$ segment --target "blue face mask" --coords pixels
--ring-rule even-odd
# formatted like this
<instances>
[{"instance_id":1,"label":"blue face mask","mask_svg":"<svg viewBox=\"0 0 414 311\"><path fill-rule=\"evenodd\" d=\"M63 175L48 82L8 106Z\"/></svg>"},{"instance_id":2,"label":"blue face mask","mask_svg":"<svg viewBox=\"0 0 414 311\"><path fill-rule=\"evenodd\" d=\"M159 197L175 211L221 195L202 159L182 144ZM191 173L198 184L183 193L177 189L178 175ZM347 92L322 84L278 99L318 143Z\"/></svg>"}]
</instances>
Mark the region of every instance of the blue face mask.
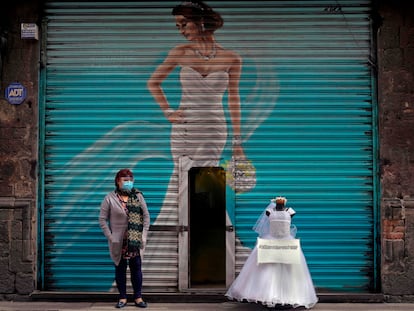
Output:
<instances>
[{"instance_id":1,"label":"blue face mask","mask_svg":"<svg viewBox=\"0 0 414 311\"><path fill-rule=\"evenodd\" d=\"M130 191L133 187L133 181L125 181L122 183L121 190L127 191Z\"/></svg>"}]
</instances>

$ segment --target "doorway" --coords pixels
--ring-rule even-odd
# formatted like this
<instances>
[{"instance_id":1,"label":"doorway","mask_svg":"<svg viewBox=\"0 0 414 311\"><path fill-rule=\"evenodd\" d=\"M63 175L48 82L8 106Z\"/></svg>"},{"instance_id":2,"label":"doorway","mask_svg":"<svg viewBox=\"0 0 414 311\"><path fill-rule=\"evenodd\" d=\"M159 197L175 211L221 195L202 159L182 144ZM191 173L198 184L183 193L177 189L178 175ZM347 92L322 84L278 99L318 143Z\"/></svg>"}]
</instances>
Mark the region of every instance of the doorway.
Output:
<instances>
[{"instance_id":1,"label":"doorway","mask_svg":"<svg viewBox=\"0 0 414 311\"><path fill-rule=\"evenodd\" d=\"M220 167L194 167L189 170L188 176L189 192L189 284L191 288L202 287L206 287L210 288L226 286L226 183L225 170Z\"/></svg>"}]
</instances>

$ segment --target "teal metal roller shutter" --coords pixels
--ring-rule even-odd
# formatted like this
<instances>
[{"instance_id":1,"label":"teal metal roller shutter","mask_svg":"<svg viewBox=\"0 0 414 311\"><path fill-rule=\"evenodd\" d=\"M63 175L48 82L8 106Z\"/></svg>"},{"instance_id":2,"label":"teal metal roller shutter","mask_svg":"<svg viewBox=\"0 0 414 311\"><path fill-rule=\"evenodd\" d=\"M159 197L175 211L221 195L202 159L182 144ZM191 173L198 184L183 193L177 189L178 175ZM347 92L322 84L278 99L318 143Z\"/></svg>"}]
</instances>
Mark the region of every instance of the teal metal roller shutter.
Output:
<instances>
[{"instance_id":1,"label":"teal metal roller shutter","mask_svg":"<svg viewBox=\"0 0 414 311\"><path fill-rule=\"evenodd\" d=\"M372 35L370 25L371 2L362 0L316 1L205 1L224 16L224 26L216 34L217 42L241 55L243 63L240 91L242 114L242 137L246 155L255 168L256 186L251 191L236 193L233 222L236 234L236 271L240 270L256 239L252 227L271 198L282 194L297 212L294 219L315 285L319 292L369 292L377 290L375 230L376 226L376 117L372 70ZM173 168L170 146L170 125L148 92L146 82L171 47L186 42L176 29L174 20L170 12L176 1L77 2L49 1L45 7L45 65L41 75L45 85L43 134L44 164L40 212L42 241L41 289L53 291L114 291L113 272L106 241L98 225L99 206L105 194L113 189L113 178L118 169L128 167L134 171L136 184L143 192L151 212L152 236L158 244L149 243L144 263L144 291L175 292L178 286L178 185L169 181L179 179ZM165 83L168 98L175 108L179 103L180 90L176 71ZM231 157L230 139L223 153L223 166ZM159 214L162 205L168 213Z\"/></svg>"},{"instance_id":2,"label":"teal metal roller shutter","mask_svg":"<svg viewBox=\"0 0 414 311\"><path fill-rule=\"evenodd\" d=\"M126 167L132 169L135 174L135 185L143 192L149 207L153 224L158 209L162 204L171 168L167 124L158 121L163 116L143 94L148 72L153 69L148 58L159 43L150 32L160 21L166 23L170 18L152 3L66 2L51 2L46 4L47 26L46 102L45 113L45 144L44 253L43 286L45 290L62 291L114 291L114 268L109 256L107 243L98 224L99 206L105 195L114 189L114 176L119 169ZM177 249L176 214L162 224L167 227L167 232L154 232L163 241L157 245L149 245L147 251L152 254L144 259L152 260L153 265L144 264L145 286L151 289L165 291L175 290L177 286Z\"/></svg>"}]
</instances>

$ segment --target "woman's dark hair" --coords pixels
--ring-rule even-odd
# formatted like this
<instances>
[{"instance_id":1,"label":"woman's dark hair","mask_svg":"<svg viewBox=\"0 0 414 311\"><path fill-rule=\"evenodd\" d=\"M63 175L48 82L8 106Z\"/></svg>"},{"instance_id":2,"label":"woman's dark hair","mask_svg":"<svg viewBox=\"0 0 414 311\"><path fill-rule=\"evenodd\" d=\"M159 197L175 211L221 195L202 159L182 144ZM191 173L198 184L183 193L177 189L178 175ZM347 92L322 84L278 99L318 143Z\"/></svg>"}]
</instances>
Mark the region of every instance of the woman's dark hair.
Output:
<instances>
[{"instance_id":1,"label":"woman's dark hair","mask_svg":"<svg viewBox=\"0 0 414 311\"><path fill-rule=\"evenodd\" d=\"M123 177L129 177L133 178L133 173L128 169L122 169L118 171L115 177L114 183L115 181L115 186L118 187L117 183L120 178Z\"/></svg>"},{"instance_id":2,"label":"woman's dark hair","mask_svg":"<svg viewBox=\"0 0 414 311\"><path fill-rule=\"evenodd\" d=\"M185 1L173 8L172 15L181 15L199 25L202 24L204 25L204 30L211 33L218 29L222 27L224 22L220 14L212 9L212 8L203 2L196 0L191 1Z\"/></svg>"}]
</instances>

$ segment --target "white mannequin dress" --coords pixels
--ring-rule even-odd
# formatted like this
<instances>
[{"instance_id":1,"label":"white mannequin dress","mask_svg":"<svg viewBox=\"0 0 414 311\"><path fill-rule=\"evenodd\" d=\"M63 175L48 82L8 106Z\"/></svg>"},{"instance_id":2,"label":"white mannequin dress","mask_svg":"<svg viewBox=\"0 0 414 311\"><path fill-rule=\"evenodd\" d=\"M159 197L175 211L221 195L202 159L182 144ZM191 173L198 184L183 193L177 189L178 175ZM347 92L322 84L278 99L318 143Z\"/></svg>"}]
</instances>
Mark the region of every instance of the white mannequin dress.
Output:
<instances>
[{"instance_id":1,"label":"white mannequin dress","mask_svg":"<svg viewBox=\"0 0 414 311\"><path fill-rule=\"evenodd\" d=\"M311 308L316 304L318 300L307 264L304 256L302 250L300 250L301 259L300 264L292 264L272 263L258 264L257 246L255 246L245 263L239 274L230 287L225 295L232 300L260 303L269 307L273 307L276 305L290 305L293 307L300 307ZM266 210L270 212L268 218L264 212L255 227L255 231L260 232L260 237L264 239L293 239L290 228L291 226L291 217L295 212L291 208L280 211L275 211L273 202Z\"/></svg>"}]
</instances>

